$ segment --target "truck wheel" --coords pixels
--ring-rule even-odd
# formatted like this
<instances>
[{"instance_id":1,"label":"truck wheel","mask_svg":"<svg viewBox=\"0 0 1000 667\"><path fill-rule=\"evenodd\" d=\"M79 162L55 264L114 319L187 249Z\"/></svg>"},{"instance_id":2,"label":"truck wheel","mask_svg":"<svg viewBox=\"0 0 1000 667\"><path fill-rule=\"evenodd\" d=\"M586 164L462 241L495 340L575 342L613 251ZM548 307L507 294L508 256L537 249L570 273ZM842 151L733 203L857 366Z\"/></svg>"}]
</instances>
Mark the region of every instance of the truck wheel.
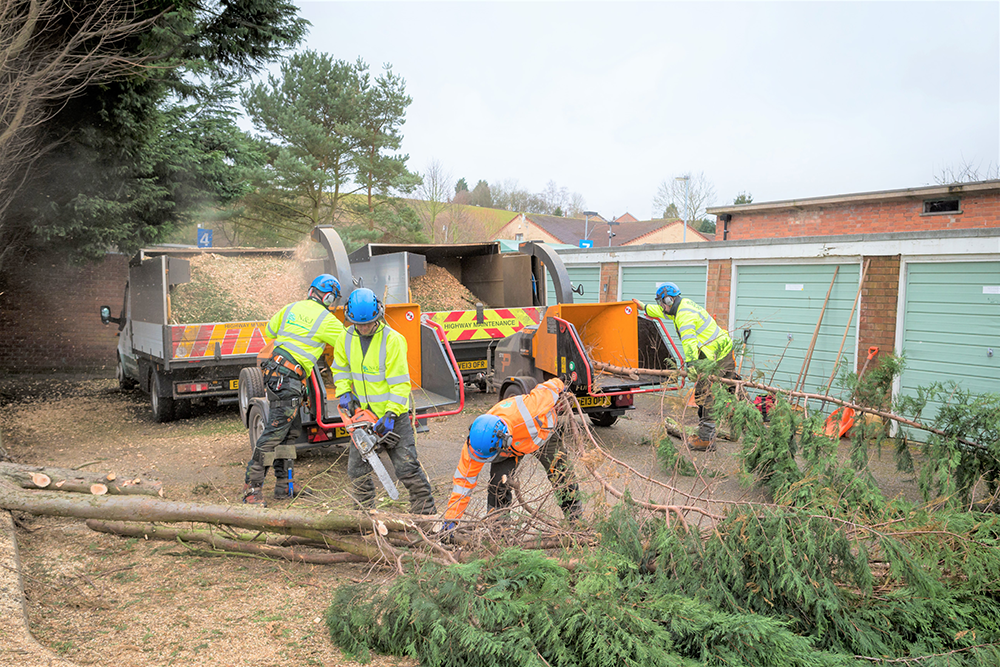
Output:
<instances>
[{"instance_id":1,"label":"truck wheel","mask_svg":"<svg viewBox=\"0 0 1000 667\"><path fill-rule=\"evenodd\" d=\"M116 378L117 378L120 390L125 391L129 391L135 388L138 385L136 381L126 376L124 367L120 355L116 355Z\"/></svg>"},{"instance_id":2,"label":"truck wheel","mask_svg":"<svg viewBox=\"0 0 1000 667\"><path fill-rule=\"evenodd\" d=\"M589 417L591 421L595 426L606 427L610 427L617 421L618 417L609 411L599 412L589 413Z\"/></svg>"},{"instance_id":3,"label":"truck wheel","mask_svg":"<svg viewBox=\"0 0 1000 667\"><path fill-rule=\"evenodd\" d=\"M504 400L511 398L515 396L524 394L525 393L522 388L518 383L511 383L503 389L501 399Z\"/></svg>"},{"instance_id":4,"label":"truck wheel","mask_svg":"<svg viewBox=\"0 0 1000 667\"><path fill-rule=\"evenodd\" d=\"M518 395L530 393L538 383L533 377L517 376L509 379L507 386L501 389L501 400L506 399Z\"/></svg>"},{"instance_id":5,"label":"truck wheel","mask_svg":"<svg viewBox=\"0 0 1000 667\"><path fill-rule=\"evenodd\" d=\"M238 401L241 420L246 424L251 398L266 396L266 391L262 371L257 367L247 367L240 370L238 385Z\"/></svg>"},{"instance_id":6,"label":"truck wheel","mask_svg":"<svg viewBox=\"0 0 1000 667\"><path fill-rule=\"evenodd\" d=\"M171 421L174 416L174 400L172 395L165 396L161 396L161 391L166 391L166 388L162 386L167 382L158 372L154 371L151 386L151 403L155 421L162 423Z\"/></svg>"},{"instance_id":7,"label":"truck wheel","mask_svg":"<svg viewBox=\"0 0 1000 667\"><path fill-rule=\"evenodd\" d=\"M248 432L250 448L250 456L252 457L258 440L262 434L266 425L266 418L263 406L259 402L255 402L249 407L248 418Z\"/></svg>"}]
</instances>

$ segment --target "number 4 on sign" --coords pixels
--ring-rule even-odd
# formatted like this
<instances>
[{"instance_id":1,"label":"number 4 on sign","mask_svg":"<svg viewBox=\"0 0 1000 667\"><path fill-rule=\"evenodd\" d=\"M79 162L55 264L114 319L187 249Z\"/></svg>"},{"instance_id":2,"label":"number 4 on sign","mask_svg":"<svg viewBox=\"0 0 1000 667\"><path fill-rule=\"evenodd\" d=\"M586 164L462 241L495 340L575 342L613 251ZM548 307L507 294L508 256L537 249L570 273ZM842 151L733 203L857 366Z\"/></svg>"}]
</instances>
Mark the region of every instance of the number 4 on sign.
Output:
<instances>
[{"instance_id":1,"label":"number 4 on sign","mask_svg":"<svg viewBox=\"0 0 1000 667\"><path fill-rule=\"evenodd\" d=\"M205 229L198 229L197 234L197 246L200 248L212 247L213 237L213 230Z\"/></svg>"}]
</instances>

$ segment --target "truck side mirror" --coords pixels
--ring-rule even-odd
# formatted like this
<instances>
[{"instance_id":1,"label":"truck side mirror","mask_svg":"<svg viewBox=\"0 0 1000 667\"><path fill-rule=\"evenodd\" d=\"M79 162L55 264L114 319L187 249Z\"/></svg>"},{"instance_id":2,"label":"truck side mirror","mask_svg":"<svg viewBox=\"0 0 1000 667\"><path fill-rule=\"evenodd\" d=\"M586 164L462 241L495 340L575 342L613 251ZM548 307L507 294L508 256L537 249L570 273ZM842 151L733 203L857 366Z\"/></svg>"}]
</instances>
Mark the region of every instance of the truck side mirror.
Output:
<instances>
[{"instance_id":1,"label":"truck side mirror","mask_svg":"<svg viewBox=\"0 0 1000 667\"><path fill-rule=\"evenodd\" d=\"M111 311L110 307L105 305L100 308L100 314L102 323L106 325L112 322L120 325L122 322L122 318L111 317Z\"/></svg>"}]
</instances>

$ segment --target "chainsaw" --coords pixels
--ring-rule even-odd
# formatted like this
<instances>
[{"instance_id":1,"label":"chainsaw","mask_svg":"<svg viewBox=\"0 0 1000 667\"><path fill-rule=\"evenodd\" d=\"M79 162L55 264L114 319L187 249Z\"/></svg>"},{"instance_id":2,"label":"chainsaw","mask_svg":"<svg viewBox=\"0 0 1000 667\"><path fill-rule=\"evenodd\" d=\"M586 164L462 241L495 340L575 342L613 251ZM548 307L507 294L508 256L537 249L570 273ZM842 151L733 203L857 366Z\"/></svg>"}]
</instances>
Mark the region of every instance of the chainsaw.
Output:
<instances>
[{"instance_id":1,"label":"chainsaw","mask_svg":"<svg viewBox=\"0 0 1000 667\"><path fill-rule=\"evenodd\" d=\"M399 497L399 493L376 451L377 447L381 445L390 448L396 445L400 439L399 435L392 431L388 431L380 437L374 432L374 426L378 419L371 411L358 408L352 417L348 416L347 411L339 410L345 429L349 432L352 443L357 449L365 461L369 464L390 497L396 501Z\"/></svg>"}]
</instances>

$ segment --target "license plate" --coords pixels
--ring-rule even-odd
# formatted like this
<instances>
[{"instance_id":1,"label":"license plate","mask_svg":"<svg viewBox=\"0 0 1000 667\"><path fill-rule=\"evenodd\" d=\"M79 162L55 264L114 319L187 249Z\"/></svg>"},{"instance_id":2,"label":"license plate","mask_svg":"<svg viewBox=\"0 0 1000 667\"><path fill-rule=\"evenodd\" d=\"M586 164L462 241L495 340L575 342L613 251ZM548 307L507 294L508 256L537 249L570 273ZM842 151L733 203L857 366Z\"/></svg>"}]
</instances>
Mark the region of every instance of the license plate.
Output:
<instances>
[{"instance_id":1,"label":"license plate","mask_svg":"<svg viewBox=\"0 0 1000 667\"><path fill-rule=\"evenodd\" d=\"M611 403L611 397L599 397L586 396L582 397L577 397L581 408L602 407L610 407Z\"/></svg>"},{"instance_id":2,"label":"license plate","mask_svg":"<svg viewBox=\"0 0 1000 667\"><path fill-rule=\"evenodd\" d=\"M460 370L472 370L487 369L487 360L483 359L481 360L459 361L458 364Z\"/></svg>"},{"instance_id":3,"label":"license plate","mask_svg":"<svg viewBox=\"0 0 1000 667\"><path fill-rule=\"evenodd\" d=\"M238 379L234 379L229 381L229 389L232 390L238 390L238 385L239 381Z\"/></svg>"}]
</instances>

